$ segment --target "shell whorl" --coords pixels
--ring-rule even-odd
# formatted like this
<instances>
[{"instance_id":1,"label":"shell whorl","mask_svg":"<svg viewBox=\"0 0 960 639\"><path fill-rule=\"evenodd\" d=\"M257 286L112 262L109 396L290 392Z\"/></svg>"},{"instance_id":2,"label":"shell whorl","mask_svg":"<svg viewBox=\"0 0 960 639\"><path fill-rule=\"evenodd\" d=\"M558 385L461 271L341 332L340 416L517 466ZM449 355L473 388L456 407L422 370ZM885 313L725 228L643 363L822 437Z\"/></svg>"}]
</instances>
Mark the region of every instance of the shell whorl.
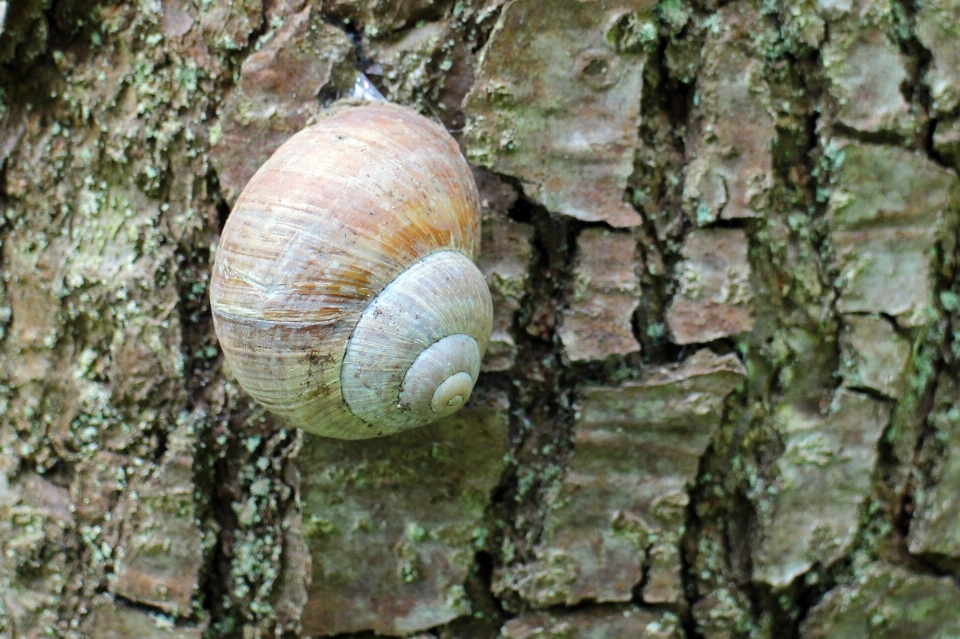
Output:
<instances>
[{"instance_id":1,"label":"shell whorl","mask_svg":"<svg viewBox=\"0 0 960 639\"><path fill-rule=\"evenodd\" d=\"M226 358L239 383L262 405L313 434L352 439L380 436L428 423L457 409L470 395L492 327L492 305L485 281L473 262L479 249L479 200L471 172L452 138L442 128L408 109L389 104L372 104L345 110L293 136L263 165L244 190L227 221L216 254L211 285L211 304L216 330Z\"/></svg>"},{"instance_id":2,"label":"shell whorl","mask_svg":"<svg viewBox=\"0 0 960 639\"><path fill-rule=\"evenodd\" d=\"M460 252L444 251L430 255L411 266L386 287L364 311L348 343L341 373L344 399L353 413L368 423L396 425L398 429L413 427L449 414L466 401L479 373L481 355L492 325L488 311L492 306L485 281L476 266ZM469 377L469 389L465 390L464 375Z\"/></svg>"}]
</instances>

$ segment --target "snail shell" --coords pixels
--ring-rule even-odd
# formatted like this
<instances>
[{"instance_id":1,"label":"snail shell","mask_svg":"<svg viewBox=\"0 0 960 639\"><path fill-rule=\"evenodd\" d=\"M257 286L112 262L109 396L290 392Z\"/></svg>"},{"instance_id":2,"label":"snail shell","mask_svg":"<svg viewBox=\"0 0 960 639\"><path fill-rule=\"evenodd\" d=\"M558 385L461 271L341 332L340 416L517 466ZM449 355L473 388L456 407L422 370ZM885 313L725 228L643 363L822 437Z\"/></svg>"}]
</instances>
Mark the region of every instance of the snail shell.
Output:
<instances>
[{"instance_id":1,"label":"snail shell","mask_svg":"<svg viewBox=\"0 0 960 639\"><path fill-rule=\"evenodd\" d=\"M470 396L492 328L492 302L485 280L475 264L480 238L479 197L469 168L454 141L442 127L408 109L383 102L346 109L291 137L258 171L244 189L226 223L215 255L210 294L214 324L224 355L241 386L260 404L313 434L348 439L375 437L426 424L457 410Z\"/></svg>"}]
</instances>

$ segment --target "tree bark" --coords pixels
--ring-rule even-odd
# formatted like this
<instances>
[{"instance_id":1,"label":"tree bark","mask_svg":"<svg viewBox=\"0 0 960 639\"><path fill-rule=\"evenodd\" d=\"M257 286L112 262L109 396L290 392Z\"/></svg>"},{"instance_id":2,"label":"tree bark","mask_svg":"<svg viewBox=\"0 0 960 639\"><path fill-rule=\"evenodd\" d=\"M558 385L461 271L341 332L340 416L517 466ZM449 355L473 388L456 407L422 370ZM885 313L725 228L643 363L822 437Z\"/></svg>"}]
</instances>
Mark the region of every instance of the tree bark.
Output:
<instances>
[{"instance_id":1,"label":"tree bark","mask_svg":"<svg viewBox=\"0 0 960 639\"><path fill-rule=\"evenodd\" d=\"M928 638L960 635L960 382L960 279L957 274L960 147L960 4L955 0L752 1L670 0L136 0L0 0L0 638L407 636L454 638ZM474 168L485 215L480 265L495 300L494 332L475 394L464 410L433 426L378 440L342 442L301 434L256 406L237 384L219 352L209 313L208 282L220 229L245 182L278 145L348 95L360 69L386 97L445 124Z\"/></svg>"}]
</instances>

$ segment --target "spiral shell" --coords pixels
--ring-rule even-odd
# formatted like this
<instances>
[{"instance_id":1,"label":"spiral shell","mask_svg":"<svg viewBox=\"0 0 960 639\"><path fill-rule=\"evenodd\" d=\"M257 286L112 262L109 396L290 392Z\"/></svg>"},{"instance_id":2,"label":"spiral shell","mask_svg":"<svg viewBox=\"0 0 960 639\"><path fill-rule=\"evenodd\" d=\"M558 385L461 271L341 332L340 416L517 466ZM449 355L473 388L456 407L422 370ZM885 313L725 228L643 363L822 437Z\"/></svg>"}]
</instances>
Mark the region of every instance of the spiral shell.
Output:
<instances>
[{"instance_id":1,"label":"spiral shell","mask_svg":"<svg viewBox=\"0 0 960 639\"><path fill-rule=\"evenodd\" d=\"M492 302L484 278L474 263L480 240L479 199L473 177L454 140L438 125L408 109L390 104L370 104L344 110L291 137L259 170L244 189L226 223L216 253L211 284L211 304L215 328L226 359L240 384L255 400L298 427L315 434L346 439L376 437L423 425L457 410L470 396L492 328Z\"/></svg>"}]
</instances>

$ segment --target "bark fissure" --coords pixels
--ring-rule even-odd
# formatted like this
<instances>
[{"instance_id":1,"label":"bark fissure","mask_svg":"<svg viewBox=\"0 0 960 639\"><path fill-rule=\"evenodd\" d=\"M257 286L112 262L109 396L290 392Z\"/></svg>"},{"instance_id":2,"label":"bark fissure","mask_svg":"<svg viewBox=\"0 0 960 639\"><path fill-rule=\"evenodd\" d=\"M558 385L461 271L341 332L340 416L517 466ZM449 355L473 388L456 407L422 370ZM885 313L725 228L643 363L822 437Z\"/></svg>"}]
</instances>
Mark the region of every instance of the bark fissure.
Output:
<instances>
[{"instance_id":1,"label":"bark fissure","mask_svg":"<svg viewBox=\"0 0 960 639\"><path fill-rule=\"evenodd\" d=\"M442 121L477 165L487 231L497 239L481 261L499 306L496 364L481 374L477 396L508 431L505 461L490 467L490 495L461 490L477 518L427 525L411 507L401 536L389 542L383 583L397 577L405 601L393 608L381 582L371 587L377 611L353 627L448 639L612 632L672 639L806 639L843 634L850 619L877 620L870 637L926 637L959 632L950 614L960 567L960 538L949 527L960 507L948 487L960 474L959 321L957 139L955 2L897 0L822 6L805 0L631 3L545 4L539 1L248 0L232 2L0 2L0 635L14 637L302 637L311 604L307 574L323 565L305 543L324 534L360 554L380 523L359 517L348 534L301 504L298 436L254 405L228 373L212 330L206 291L214 247L251 162L349 91L354 69L366 71L384 94ZM439 501L462 488L447 478L442 437L432 450ZM358 465L357 486L377 476L397 492L406 471ZM446 561L457 565L452 583L422 577ZM406 606L412 601L446 622L417 621ZM640 84L639 105L619 104Z\"/></svg>"}]
</instances>

